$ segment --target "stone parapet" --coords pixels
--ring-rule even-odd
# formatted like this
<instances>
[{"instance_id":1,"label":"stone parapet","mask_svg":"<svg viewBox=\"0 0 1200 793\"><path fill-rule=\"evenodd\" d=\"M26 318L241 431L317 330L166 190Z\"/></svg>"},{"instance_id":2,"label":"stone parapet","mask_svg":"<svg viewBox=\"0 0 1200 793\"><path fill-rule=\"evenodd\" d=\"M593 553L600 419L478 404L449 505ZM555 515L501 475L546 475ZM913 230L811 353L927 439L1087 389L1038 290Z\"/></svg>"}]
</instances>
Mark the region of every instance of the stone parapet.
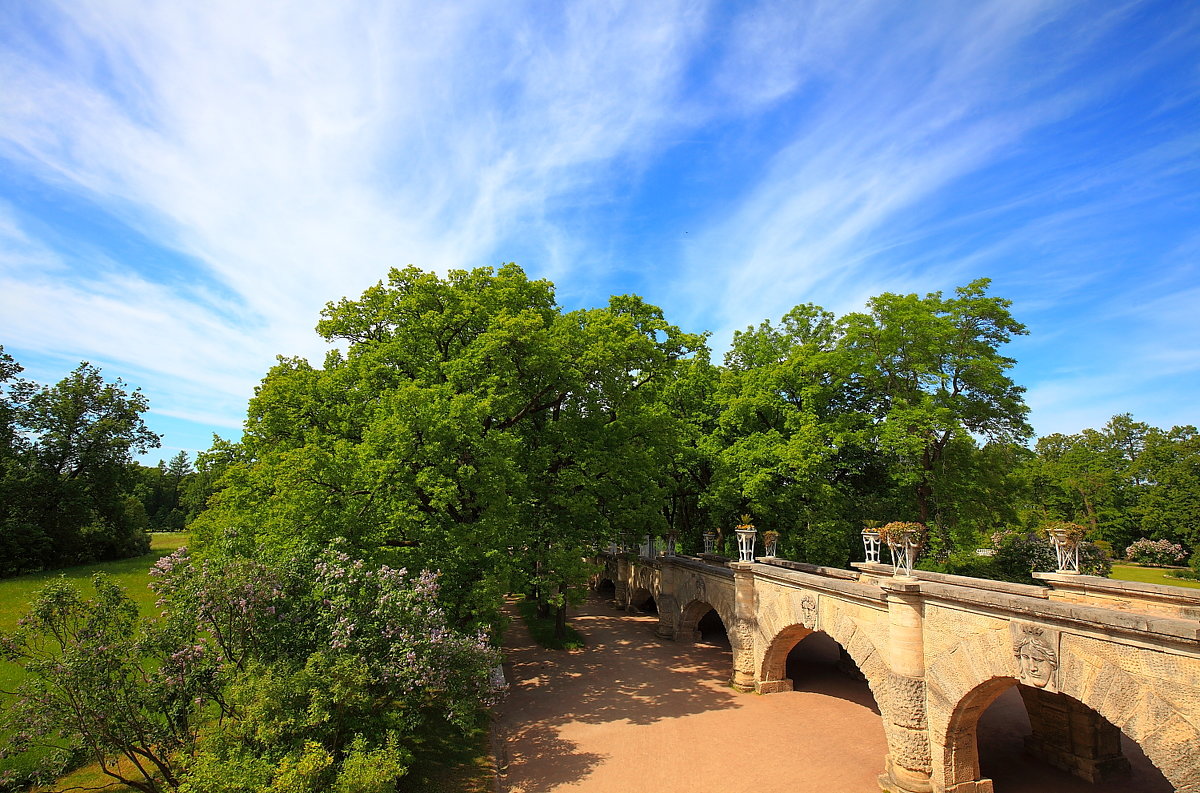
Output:
<instances>
[{"instance_id":1,"label":"stone parapet","mask_svg":"<svg viewBox=\"0 0 1200 793\"><path fill-rule=\"evenodd\" d=\"M1111 579L1085 575L1067 575L1056 573L1033 573L1035 578L1046 582L1049 586L1048 595L1050 599L1112 609L1152 614L1187 620L1200 620L1200 590L1173 586Z\"/></svg>"}]
</instances>

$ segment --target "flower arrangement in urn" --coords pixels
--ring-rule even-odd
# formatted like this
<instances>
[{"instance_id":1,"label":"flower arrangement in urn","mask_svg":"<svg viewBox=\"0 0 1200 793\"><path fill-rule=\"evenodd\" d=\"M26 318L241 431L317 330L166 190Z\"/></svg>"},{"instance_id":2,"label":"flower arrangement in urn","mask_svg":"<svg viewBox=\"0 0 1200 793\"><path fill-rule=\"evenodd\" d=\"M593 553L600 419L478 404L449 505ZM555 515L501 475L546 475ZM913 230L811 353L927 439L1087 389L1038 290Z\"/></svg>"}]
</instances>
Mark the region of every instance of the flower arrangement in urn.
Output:
<instances>
[{"instance_id":1,"label":"flower arrangement in urn","mask_svg":"<svg viewBox=\"0 0 1200 793\"><path fill-rule=\"evenodd\" d=\"M763 536L764 542L764 556L772 558L776 556L777 545L780 535L779 531L769 530L764 532Z\"/></svg>"},{"instance_id":2,"label":"flower arrangement in urn","mask_svg":"<svg viewBox=\"0 0 1200 793\"><path fill-rule=\"evenodd\" d=\"M1080 573L1080 555L1079 550L1087 530L1084 526L1074 523L1062 521L1051 521L1040 525L1041 532L1050 538L1056 551L1058 564L1058 573Z\"/></svg>"},{"instance_id":3,"label":"flower arrangement in urn","mask_svg":"<svg viewBox=\"0 0 1200 793\"><path fill-rule=\"evenodd\" d=\"M743 513L740 517L741 523L736 526L735 532L737 536L739 552L739 561L744 562L753 562L756 531L755 527L750 523L751 516Z\"/></svg>"},{"instance_id":4,"label":"flower arrangement in urn","mask_svg":"<svg viewBox=\"0 0 1200 793\"><path fill-rule=\"evenodd\" d=\"M924 523L895 521L878 529L880 540L888 544L894 563L894 575L911 575L913 564L925 541L928 531Z\"/></svg>"}]
</instances>

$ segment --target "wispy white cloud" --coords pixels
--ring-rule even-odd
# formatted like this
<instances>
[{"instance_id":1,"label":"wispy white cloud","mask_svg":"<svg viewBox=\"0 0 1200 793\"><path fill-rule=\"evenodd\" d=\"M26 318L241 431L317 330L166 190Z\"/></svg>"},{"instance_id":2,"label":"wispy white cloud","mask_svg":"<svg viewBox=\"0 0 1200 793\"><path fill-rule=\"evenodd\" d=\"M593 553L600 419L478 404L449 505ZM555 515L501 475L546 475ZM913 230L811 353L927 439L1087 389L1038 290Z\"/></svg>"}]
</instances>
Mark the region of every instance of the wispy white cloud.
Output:
<instances>
[{"instance_id":1,"label":"wispy white cloud","mask_svg":"<svg viewBox=\"0 0 1200 793\"><path fill-rule=\"evenodd\" d=\"M0 80L8 94L0 115L0 155L57 187L82 196L200 269L194 278L109 262L95 250L66 260L47 247L31 259L14 215L0 216L1 256L7 273L3 294L4 332L12 344L36 351L73 350L222 396L214 407L222 413L245 396L276 353L317 353L311 328L324 301L360 291L391 266L412 262L435 269L489 263L498 238L541 225L547 201L595 185L617 157L636 156L672 118L670 95L685 61L694 27L680 4L586 4L543 9L538 25L506 24L489 4L343 4L318 10L304 4L217 3L201 6L85 2L59 5L41 21L52 28L58 49L49 57L32 44L0 51ZM173 388L161 410L196 414ZM48 277L46 264L72 269L72 278Z\"/></svg>"},{"instance_id":2,"label":"wispy white cloud","mask_svg":"<svg viewBox=\"0 0 1200 793\"><path fill-rule=\"evenodd\" d=\"M1078 230L1170 194L1195 166L1198 141L1179 134L1056 174L997 173L982 196L957 192L962 183L1024 157L1031 140L1107 98L1194 38L1195 19L1175 26L1169 44L1105 69L1080 69L1138 9L1130 2L1095 13L1066 0L999 0L900 7L882 2L716 4L703 2L441 3L394 2L143 4L122 0L77 0L6 11L14 22L0 39L0 162L45 189L84 202L163 253L152 261L133 261L107 249L103 239L74 238L66 220L31 217L16 196L0 213L0 342L41 354L102 359L152 388L157 411L206 423L236 423L254 383L279 353L319 356L322 346L310 331L325 300L356 294L394 265L474 266L516 259L577 295L627 278L630 252L589 214L635 213L666 259L640 280L678 323L719 335L811 299L843 312L882 290L929 291L999 270L1038 323L1064 300L1093 299L1112 262L1084 273L1064 254L1042 267L1023 261L1068 239L1079 259L1107 244ZM653 189L631 206L640 178L693 139L710 133L718 143L676 170L706 185L684 217L657 215ZM1194 72L1149 111L1164 117L1195 100L1200 72ZM705 156L724 160L728 181L709 175Z\"/></svg>"}]
</instances>

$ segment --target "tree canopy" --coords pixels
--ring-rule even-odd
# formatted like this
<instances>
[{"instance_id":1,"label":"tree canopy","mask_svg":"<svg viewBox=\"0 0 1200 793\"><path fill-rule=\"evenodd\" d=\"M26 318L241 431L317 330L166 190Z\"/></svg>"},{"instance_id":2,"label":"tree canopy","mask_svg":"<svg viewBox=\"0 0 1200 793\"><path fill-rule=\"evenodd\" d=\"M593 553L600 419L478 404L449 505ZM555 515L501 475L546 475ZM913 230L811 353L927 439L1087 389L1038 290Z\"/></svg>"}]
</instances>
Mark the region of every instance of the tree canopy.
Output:
<instances>
[{"instance_id":1,"label":"tree canopy","mask_svg":"<svg viewBox=\"0 0 1200 793\"><path fill-rule=\"evenodd\" d=\"M148 550L147 519L142 503L131 494L132 456L159 446L159 439L141 420L149 404L139 389L128 390L123 381L106 382L98 368L84 362L54 386L42 386L19 377L22 368L0 346L0 528L0 575L140 554Z\"/></svg>"}]
</instances>

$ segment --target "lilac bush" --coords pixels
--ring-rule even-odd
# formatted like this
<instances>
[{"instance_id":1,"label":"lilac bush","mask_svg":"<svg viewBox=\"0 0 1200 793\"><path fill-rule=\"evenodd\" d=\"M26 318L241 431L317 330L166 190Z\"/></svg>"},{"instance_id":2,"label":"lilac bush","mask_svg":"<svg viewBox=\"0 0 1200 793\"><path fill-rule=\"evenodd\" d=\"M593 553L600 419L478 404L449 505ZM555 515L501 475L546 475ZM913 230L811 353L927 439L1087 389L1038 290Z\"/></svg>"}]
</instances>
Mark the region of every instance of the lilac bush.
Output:
<instances>
[{"instance_id":1,"label":"lilac bush","mask_svg":"<svg viewBox=\"0 0 1200 793\"><path fill-rule=\"evenodd\" d=\"M467 634L452 630L438 601L437 575L426 570L413 577L406 570L387 567L370 568L361 560L352 559L340 546L333 546L317 561L315 593L323 607L318 611L318 635L329 637L325 652L336 658L350 658L368 673L372 684L382 695L415 708L439 701L449 719L460 723L491 697L490 672L500 659L484 632Z\"/></svg>"},{"instance_id":2,"label":"lilac bush","mask_svg":"<svg viewBox=\"0 0 1200 793\"><path fill-rule=\"evenodd\" d=\"M0 637L0 654L27 669L19 700L0 727L15 730L14 750L54 738L80 747L112 777L144 793L255 793L262 790L392 791L411 757L405 745L445 721L466 728L490 697L490 672L500 659L484 633L454 630L439 604L437 574L374 566L350 556L341 542L313 557L264 561L232 555L195 559L185 548L156 562L151 576L160 611L152 620L139 617L136 605L117 587L98 575L95 599L85 599L63 581L46 586L15 633ZM123 769L112 764L113 757L124 758Z\"/></svg>"},{"instance_id":3,"label":"lilac bush","mask_svg":"<svg viewBox=\"0 0 1200 793\"><path fill-rule=\"evenodd\" d=\"M1181 545L1165 540L1150 540L1146 538L1140 538L1125 549L1126 558L1130 561L1142 564L1153 565L1179 565L1188 557Z\"/></svg>"}]
</instances>

